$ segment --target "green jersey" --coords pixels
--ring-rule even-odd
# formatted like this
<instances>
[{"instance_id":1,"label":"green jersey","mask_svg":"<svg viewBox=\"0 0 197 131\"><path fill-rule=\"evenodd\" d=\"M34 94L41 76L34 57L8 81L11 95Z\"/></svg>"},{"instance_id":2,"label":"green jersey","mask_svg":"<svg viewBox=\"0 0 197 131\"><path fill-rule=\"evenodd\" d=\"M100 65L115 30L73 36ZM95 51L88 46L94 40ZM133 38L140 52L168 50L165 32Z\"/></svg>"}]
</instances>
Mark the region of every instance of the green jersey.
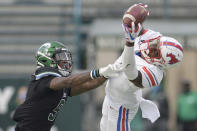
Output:
<instances>
[{"instance_id":1,"label":"green jersey","mask_svg":"<svg viewBox=\"0 0 197 131\"><path fill-rule=\"evenodd\" d=\"M181 94L178 99L178 116L180 119L181 120L188 121L197 120L197 92L190 92L186 94Z\"/></svg>"}]
</instances>

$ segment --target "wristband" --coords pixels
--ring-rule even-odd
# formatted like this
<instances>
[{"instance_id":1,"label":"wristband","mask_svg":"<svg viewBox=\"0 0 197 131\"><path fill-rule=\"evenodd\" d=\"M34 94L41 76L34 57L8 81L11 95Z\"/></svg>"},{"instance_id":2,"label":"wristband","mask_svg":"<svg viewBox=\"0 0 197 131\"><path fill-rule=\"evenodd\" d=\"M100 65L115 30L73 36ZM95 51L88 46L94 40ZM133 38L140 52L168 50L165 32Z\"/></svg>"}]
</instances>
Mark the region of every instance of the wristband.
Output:
<instances>
[{"instance_id":1,"label":"wristband","mask_svg":"<svg viewBox=\"0 0 197 131\"><path fill-rule=\"evenodd\" d=\"M100 69L95 69L91 71L90 74L91 79L95 79L99 77L100 77L99 70Z\"/></svg>"}]
</instances>

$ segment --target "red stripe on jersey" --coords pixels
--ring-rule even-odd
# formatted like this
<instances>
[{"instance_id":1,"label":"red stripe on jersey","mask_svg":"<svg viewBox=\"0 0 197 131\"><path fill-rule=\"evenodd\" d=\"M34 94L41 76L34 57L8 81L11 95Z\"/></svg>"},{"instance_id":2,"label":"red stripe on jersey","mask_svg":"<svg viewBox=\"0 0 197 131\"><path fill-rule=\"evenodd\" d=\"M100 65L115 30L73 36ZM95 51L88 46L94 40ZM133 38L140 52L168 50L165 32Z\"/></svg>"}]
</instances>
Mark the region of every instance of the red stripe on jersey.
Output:
<instances>
[{"instance_id":1,"label":"red stripe on jersey","mask_svg":"<svg viewBox=\"0 0 197 131\"><path fill-rule=\"evenodd\" d=\"M146 73L151 81L152 85L152 86L156 86L156 84L152 75L150 71L149 71L144 65L142 69L146 72Z\"/></svg>"},{"instance_id":2,"label":"red stripe on jersey","mask_svg":"<svg viewBox=\"0 0 197 131\"><path fill-rule=\"evenodd\" d=\"M123 108L122 121L122 131L125 131L125 114L126 110L127 109Z\"/></svg>"}]
</instances>

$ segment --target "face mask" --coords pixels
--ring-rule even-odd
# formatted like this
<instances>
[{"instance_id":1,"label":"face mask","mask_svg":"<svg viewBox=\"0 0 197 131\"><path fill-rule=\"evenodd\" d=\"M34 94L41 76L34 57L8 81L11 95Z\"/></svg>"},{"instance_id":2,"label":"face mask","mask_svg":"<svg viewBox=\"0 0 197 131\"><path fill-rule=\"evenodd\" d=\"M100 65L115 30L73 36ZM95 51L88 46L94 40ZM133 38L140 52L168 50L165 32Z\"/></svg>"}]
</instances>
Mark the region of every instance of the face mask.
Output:
<instances>
[{"instance_id":1,"label":"face mask","mask_svg":"<svg viewBox=\"0 0 197 131\"><path fill-rule=\"evenodd\" d=\"M69 51L65 50L62 49L62 50L55 54L55 59L57 62L58 67L59 71L63 74L61 75L68 76L72 71L72 65L73 65L71 53Z\"/></svg>"}]
</instances>

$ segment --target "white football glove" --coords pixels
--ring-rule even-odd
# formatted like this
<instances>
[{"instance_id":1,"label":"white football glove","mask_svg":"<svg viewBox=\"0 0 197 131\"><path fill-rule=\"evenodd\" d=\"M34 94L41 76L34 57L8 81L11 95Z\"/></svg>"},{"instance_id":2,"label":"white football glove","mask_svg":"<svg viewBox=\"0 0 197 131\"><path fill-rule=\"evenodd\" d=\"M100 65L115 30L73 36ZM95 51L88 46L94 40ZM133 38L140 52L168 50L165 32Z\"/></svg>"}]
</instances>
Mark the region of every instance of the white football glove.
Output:
<instances>
[{"instance_id":1,"label":"white football glove","mask_svg":"<svg viewBox=\"0 0 197 131\"><path fill-rule=\"evenodd\" d=\"M138 26L136 30L135 27L135 23L133 22L131 23L132 27L131 28L127 27L127 25L126 24L122 24L122 27L125 34L126 41L132 43L134 42L136 37L138 37L138 36L142 29L142 27L140 23L138 23Z\"/></svg>"},{"instance_id":2,"label":"white football glove","mask_svg":"<svg viewBox=\"0 0 197 131\"><path fill-rule=\"evenodd\" d=\"M100 76L104 76L105 78L116 77L119 75L119 72L123 71L125 67L121 65L115 64L109 64L108 66L100 68L99 71Z\"/></svg>"}]
</instances>

